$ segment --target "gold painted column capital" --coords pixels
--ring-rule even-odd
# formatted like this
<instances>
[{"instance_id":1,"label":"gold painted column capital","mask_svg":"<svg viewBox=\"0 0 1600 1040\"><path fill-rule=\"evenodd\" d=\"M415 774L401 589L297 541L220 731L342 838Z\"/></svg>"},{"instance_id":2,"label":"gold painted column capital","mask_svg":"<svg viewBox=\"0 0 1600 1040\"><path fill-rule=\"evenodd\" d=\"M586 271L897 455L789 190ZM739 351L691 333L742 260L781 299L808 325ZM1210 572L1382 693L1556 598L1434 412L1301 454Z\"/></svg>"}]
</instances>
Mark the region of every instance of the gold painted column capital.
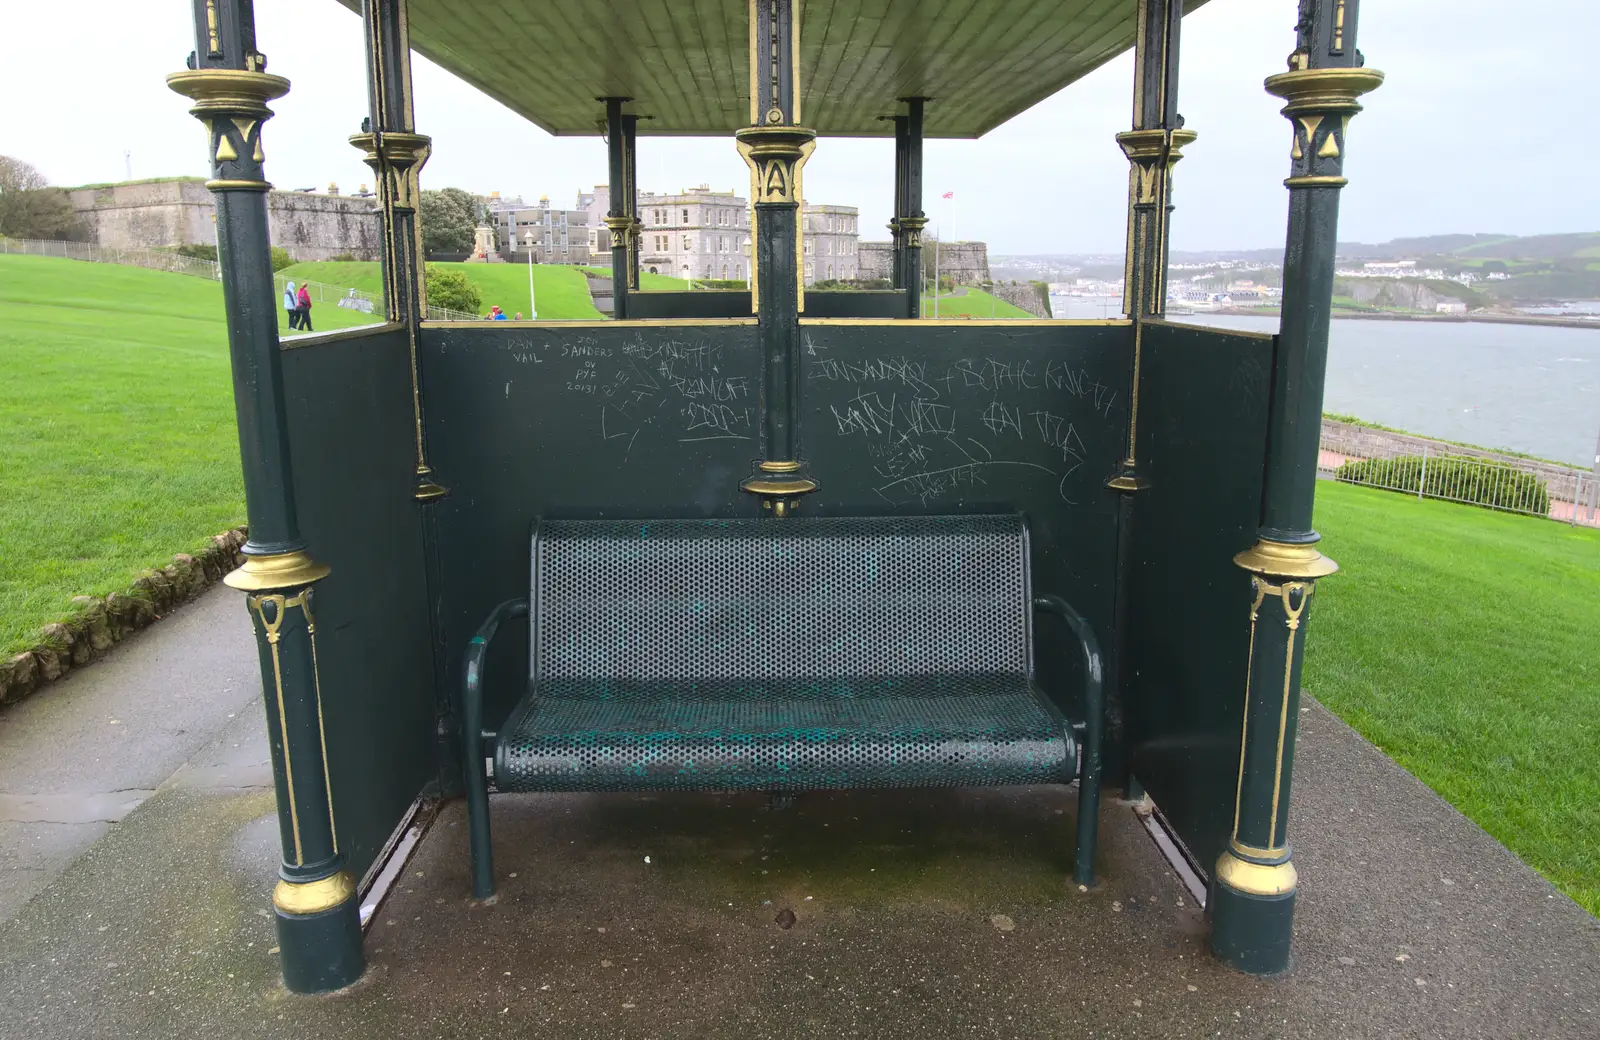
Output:
<instances>
[{"instance_id":1,"label":"gold painted column capital","mask_svg":"<svg viewBox=\"0 0 1600 1040\"><path fill-rule=\"evenodd\" d=\"M1264 85L1267 92L1284 99L1287 103L1280 112L1291 121L1294 136L1290 154L1292 162L1291 176L1283 182L1290 188L1341 188L1347 183L1342 167L1345 150L1345 138L1350 119L1362 110L1359 97L1379 87L1385 78L1381 71L1359 67L1330 67L1326 68L1297 68L1265 78Z\"/></svg>"},{"instance_id":2,"label":"gold painted column capital","mask_svg":"<svg viewBox=\"0 0 1600 1040\"><path fill-rule=\"evenodd\" d=\"M786 124L770 124L739 129L735 134L737 150L753 172L753 203L801 203L801 170L815 147L816 132L809 128Z\"/></svg>"},{"instance_id":3,"label":"gold painted column capital","mask_svg":"<svg viewBox=\"0 0 1600 1040\"><path fill-rule=\"evenodd\" d=\"M431 137L407 131L366 131L349 137L349 144L363 152L363 160L374 172L381 190L387 188L386 199L394 209L414 211L419 203L419 173L431 155Z\"/></svg>"},{"instance_id":4,"label":"gold painted column capital","mask_svg":"<svg viewBox=\"0 0 1600 1040\"><path fill-rule=\"evenodd\" d=\"M169 88L195 102L189 112L206 125L210 133L209 154L213 175L205 186L212 191L268 191L271 187L263 175L262 126L273 114L266 103L286 94L291 86L286 78L252 70L208 68L174 73L165 77Z\"/></svg>"}]
</instances>

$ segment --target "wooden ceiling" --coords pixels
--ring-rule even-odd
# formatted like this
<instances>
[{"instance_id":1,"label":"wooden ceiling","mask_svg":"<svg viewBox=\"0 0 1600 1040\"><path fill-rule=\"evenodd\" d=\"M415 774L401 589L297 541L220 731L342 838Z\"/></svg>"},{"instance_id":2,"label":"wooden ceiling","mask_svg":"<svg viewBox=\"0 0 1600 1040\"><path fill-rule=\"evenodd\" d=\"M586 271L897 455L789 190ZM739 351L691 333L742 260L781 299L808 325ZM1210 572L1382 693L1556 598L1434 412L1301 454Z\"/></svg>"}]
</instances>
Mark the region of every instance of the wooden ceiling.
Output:
<instances>
[{"instance_id":1,"label":"wooden ceiling","mask_svg":"<svg viewBox=\"0 0 1600 1040\"><path fill-rule=\"evenodd\" d=\"M641 115L639 134L724 135L748 123L749 0L408 0L412 48L549 132L564 135L594 135L604 111L595 98L610 95L634 98L630 110ZM975 138L1066 86L1134 44L1137 0L803 0L800 35L801 122L824 135L892 136L892 125L879 118L900 111L897 98L928 96L925 135L946 138ZM1189 11L1207 0L1185 0ZM340 0L357 11L361 0Z\"/></svg>"}]
</instances>

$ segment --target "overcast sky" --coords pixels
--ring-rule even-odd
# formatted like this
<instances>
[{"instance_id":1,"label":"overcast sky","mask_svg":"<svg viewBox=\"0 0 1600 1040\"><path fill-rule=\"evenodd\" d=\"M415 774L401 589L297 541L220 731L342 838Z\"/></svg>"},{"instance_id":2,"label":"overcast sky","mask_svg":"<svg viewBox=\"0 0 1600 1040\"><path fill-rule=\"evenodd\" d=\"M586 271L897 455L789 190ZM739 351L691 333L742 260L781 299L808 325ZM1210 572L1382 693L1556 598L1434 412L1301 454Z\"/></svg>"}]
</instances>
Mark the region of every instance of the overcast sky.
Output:
<instances>
[{"instance_id":1,"label":"overcast sky","mask_svg":"<svg viewBox=\"0 0 1600 1040\"><path fill-rule=\"evenodd\" d=\"M1340 231L1341 240L1379 241L1402 236L1475 231L1521 234L1600 230L1600 135L1592 131L1600 0L1369 0L1361 6L1360 43L1370 65L1389 74L1352 126ZM64 38L62 5L0 0L8 46L0 67L0 153L23 158L59 185L124 179L126 151L135 177L207 174L203 131L162 77L182 67L194 41L185 0L77 0ZM928 142L925 207L946 238L984 238L996 253L1121 252L1127 168L1112 136L1130 124L1131 57L1123 56L975 142ZM1215 0L1185 20L1179 108L1199 137L1177 169L1173 247L1178 250L1248 248L1282 245L1290 130L1260 81L1281 69L1292 46L1296 0ZM345 138L358 129L366 105L359 19L334 0L256 0L259 48L293 85L266 130L267 174L278 187L354 188L372 177ZM414 76L418 129L435 140L422 185L521 195L571 206L578 189L606 180L604 147L598 138L553 138L418 56ZM805 172L808 200L860 206L864 237L884 238L892 201L891 142L823 139ZM643 190L673 190L702 183L747 194L748 176L729 139L641 139L639 177Z\"/></svg>"}]
</instances>

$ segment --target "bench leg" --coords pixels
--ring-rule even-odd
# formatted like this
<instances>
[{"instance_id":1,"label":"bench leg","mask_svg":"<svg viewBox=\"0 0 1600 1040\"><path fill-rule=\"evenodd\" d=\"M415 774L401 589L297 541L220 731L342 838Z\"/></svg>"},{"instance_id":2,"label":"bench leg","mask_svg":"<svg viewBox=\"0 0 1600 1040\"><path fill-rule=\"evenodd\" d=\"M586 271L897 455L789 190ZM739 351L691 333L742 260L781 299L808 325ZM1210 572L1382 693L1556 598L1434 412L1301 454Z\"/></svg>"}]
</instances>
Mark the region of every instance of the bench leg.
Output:
<instances>
[{"instance_id":1,"label":"bench leg","mask_svg":"<svg viewBox=\"0 0 1600 1040\"><path fill-rule=\"evenodd\" d=\"M488 899L495 894L490 817L489 812L487 782L481 746L476 746L476 742L469 742L465 781L466 785L473 898Z\"/></svg>"},{"instance_id":2,"label":"bench leg","mask_svg":"<svg viewBox=\"0 0 1600 1040\"><path fill-rule=\"evenodd\" d=\"M1080 886L1094 885L1094 859L1097 841L1102 771L1102 738L1104 711L1103 663L1097 638L1087 620L1064 600L1049 594L1035 597L1035 608L1060 617L1079 639L1084 661L1085 682L1084 691L1085 721L1081 730L1082 766L1079 773L1080 793L1077 827L1074 878Z\"/></svg>"},{"instance_id":3,"label":"bench leg","mask_svg":"<svg viewBox=\"0 0 1600 1040\"><path fill-rule=\"evenodd\" d=\"M1100 810L1101 752L1097 731L1092 738L1086 733L1084 744L1084 761L1079 781L1080 787L1076 839L1074 880L1081 886L1091 886L1095 883L1094 864L1098 834L1098 819Z\"/></svg>"},{"instance_id":4,"label":"bench leg","mask_svg":"<svg viewBox=\"0 0 1600 1040\"><path fill-rule=\"evenodd\" d=\"M485 734L483 724L482 687L484 664L489 643L502 622L511 618L527 616L528 606L525 600L509 600L497 606L470 641L464 662L462 728L464 784L468 807L473 897L486 900L494 895L494 886L487 778L485 768Z\"/></svg>"}]
</instances>

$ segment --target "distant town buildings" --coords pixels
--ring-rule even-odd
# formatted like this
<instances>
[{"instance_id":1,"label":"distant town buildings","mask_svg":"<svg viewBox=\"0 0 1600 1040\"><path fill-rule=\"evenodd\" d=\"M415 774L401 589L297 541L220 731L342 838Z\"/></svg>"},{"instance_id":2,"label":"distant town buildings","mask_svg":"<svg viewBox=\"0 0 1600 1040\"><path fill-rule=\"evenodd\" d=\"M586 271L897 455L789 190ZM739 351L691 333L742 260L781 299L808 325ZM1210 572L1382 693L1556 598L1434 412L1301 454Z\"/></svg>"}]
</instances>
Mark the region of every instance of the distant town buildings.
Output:
<instances>
[{"instance_id":1,"label":"distant town buildings","mask_svg":"<svg viewBox=\"0 0 1600 1040\"><path fill-rule=\"evenodd\" d=\"M751 266L749 201L733 191L714 191L707 183L675 193L639 192L637 213L642 224L639 261L643 272L697 280L748 281ZM527 206L520 198L503 200L494 192L487 202L495 223L499 251L509 260L526 261L526 234L533 232L534 262L608 266L612 242L605 220L611 203L608 184L578 193L574 210L553 209L545 196L536 206ZM807 203L803 209L805 282L857 279L859 209L850 206Z\"/></svg>"},{"instance_id":2,"label":"distant town buildings","mask_svg":"<svg viewBox=\"0 0 1600 1040\"><path fill-rule=\"evenodd\" d=\"M536 205L528 205L519 197L503 200L498 192L492 192L486 204L500 254L509 261L526 262L531 249L535 263L590 265L593 261L588 211L581 205L575 210L552 208L548 196L541 196Z\"/></svg>"}]
</instances>

